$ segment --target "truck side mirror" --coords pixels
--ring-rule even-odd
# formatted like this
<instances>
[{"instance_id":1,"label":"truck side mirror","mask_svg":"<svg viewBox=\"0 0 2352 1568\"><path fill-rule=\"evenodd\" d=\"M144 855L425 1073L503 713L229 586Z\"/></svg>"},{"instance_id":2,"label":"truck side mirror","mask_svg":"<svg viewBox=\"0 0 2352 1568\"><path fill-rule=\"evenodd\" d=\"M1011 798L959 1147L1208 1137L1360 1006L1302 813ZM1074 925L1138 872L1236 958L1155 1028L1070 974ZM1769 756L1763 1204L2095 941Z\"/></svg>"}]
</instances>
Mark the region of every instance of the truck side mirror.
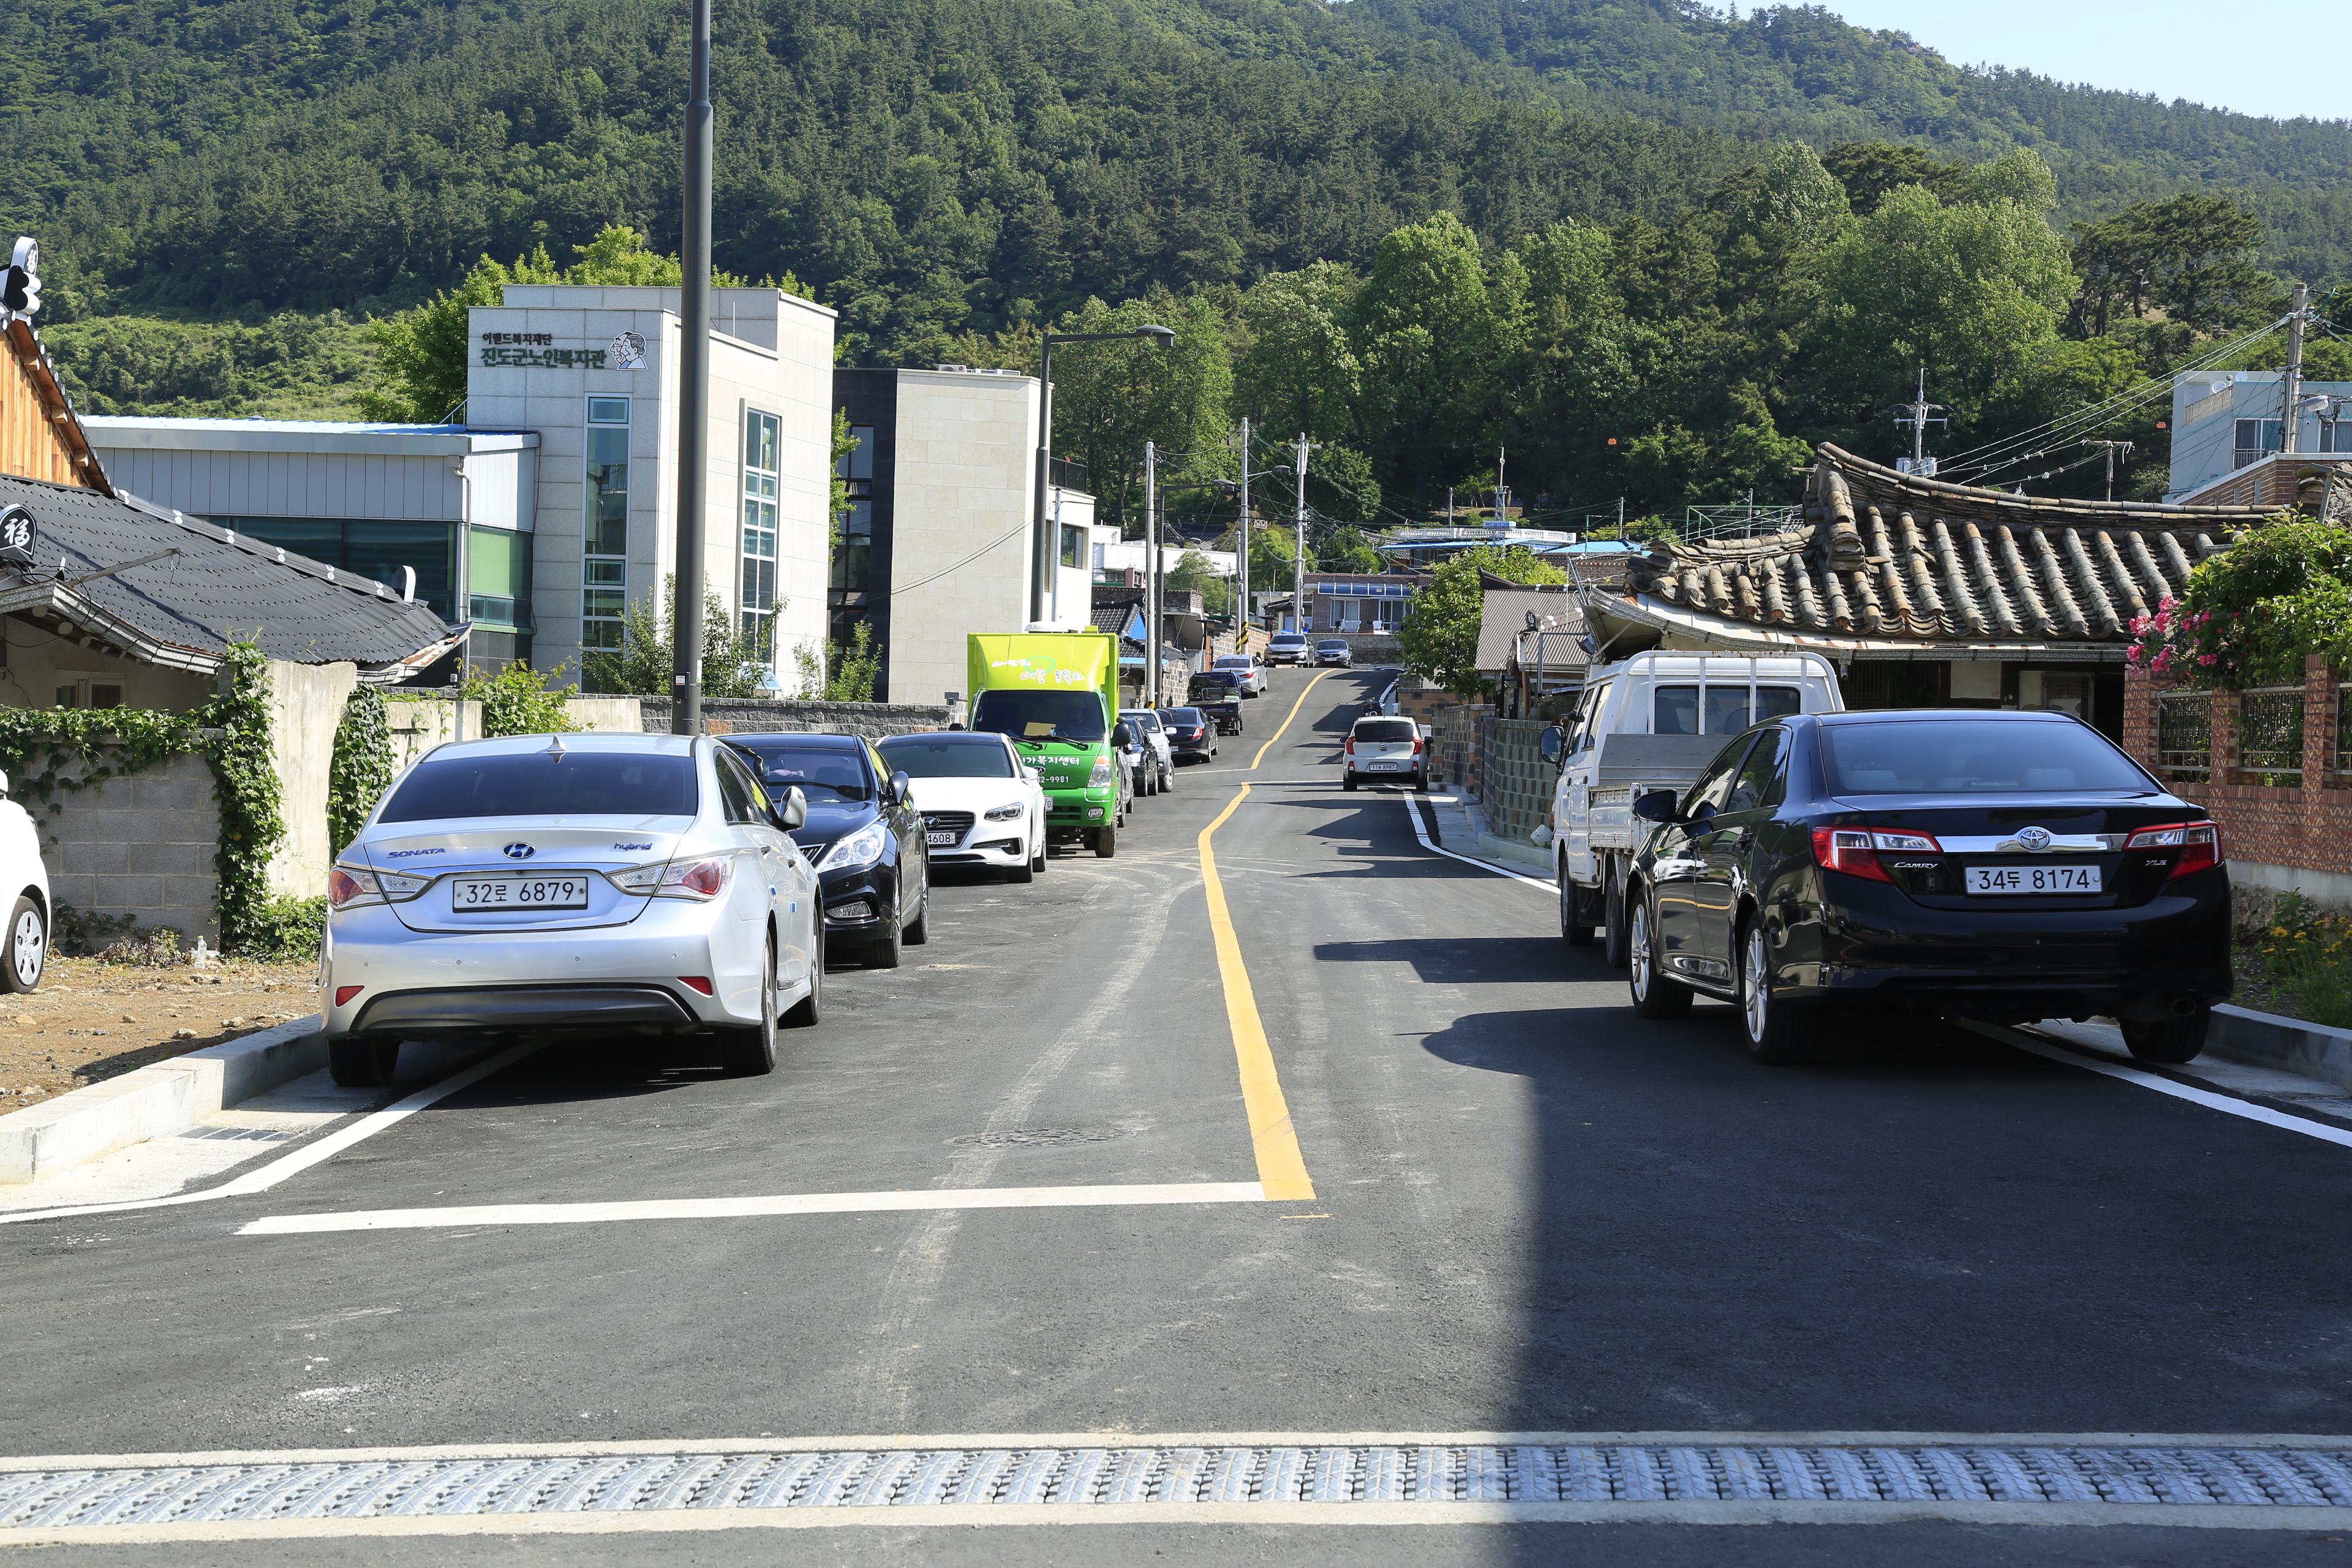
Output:
<instances>
[{"instance_id":1,"label":"truck side mirror","mask_svg":"<svg viewBox=\"0 0 2352 1568\"><path fill-rule=\"evenodd\" d=\"M1547 762L1556 764L1559 763L1562 754L1561 733L1558 726L1549 726L1542 732L1539 743L1540 753Z\"/></svg>"},{"instance_id":2,"label":"truck side mirror","mask_svg":"<svg viewBox=\"0 0 2352 1568\"><path fill-rule=\"evenodd\" d=\"M805 797L800 787L793 786L786 791L782 800L772 805L772 819L780 829L790 833L804 826L807 814Z\"/></svg>"},{"instance_id":3,"label":"truck side mirror","mask_svg":"<svg viewBox=\"0 0 2352 1568\"><path fill-rule=\"evenodd\" d=\"M1634 816L1653 823L1670 824L1676 821L1677 793L1672 790L1657 790L1643 794L1632 803L1631 810Z\"/></svg>"}]
</instances>

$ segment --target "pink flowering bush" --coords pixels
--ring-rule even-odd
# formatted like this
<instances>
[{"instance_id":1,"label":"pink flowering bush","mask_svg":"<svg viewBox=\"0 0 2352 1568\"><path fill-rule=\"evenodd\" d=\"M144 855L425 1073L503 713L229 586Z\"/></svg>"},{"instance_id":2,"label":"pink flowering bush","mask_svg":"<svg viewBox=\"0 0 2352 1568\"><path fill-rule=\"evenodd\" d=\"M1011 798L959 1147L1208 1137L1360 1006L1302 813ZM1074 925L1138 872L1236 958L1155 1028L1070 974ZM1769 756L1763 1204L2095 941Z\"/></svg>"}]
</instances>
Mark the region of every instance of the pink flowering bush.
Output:
<instances>
[{"instance_id":1,"label":"pink flowering bush","mask_svg":"<svg viewBox=\"0 0 2352 1568\"><path fill-rule=\"evenodd\" d=\"M2196 567L2181 598L2163 597L2152 612L2132 620L2127 662L2161 680L2203 688L2245 688L2301 682L2305 655L2320 652L2343 664L2352 653L2352 534L2341 526L2282 513L2236 535L2228 550Z\"/></svg>"}]
</instances>

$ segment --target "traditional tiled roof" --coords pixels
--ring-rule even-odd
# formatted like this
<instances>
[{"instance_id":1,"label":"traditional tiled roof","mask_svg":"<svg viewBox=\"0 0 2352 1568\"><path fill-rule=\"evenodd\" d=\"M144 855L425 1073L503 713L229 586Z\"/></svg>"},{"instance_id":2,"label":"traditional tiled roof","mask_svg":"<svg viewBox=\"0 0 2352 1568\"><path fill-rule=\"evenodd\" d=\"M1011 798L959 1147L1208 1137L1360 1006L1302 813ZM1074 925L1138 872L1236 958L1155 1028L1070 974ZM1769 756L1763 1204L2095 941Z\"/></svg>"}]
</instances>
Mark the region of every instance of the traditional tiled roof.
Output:
<instances>
[{"instance_id":1,"label":"traditional tiled roof","mask_svg":"<svg viewBox=\"0 0 2352 1568\"><path fill-rule=\"evenodd\" d=\"M1657 546L1630 565L1623 605L1642 619L1703 631L1709 622L1732 634L1750 627L1816 647L1864 640L1875 644L2122 644L2131 620L2183 591L2191 568L2226 547L2232 531L2263 515L2258 509L2030 498L1907 476L1825 445L1811 474L1802 526L1761 537Z\"/></svg>"},{"instance_id":2,"label":"traditional tiled roof","mask_svg":"<svg viewBox=\"0 0 2352 1568\"><path fill-rule=\"evenodd\" d=\"M21 616L63 637L166 667L206 673L215 669L231 639L253 641L270 658L308 665L351 660L379 679L405 674L445 651L455 637L425 604L405 602L390 587L183 514L91 489L0 475L0 510L22 505L34 518L31 568L0 568L0 613Z\"/></svg>"}]
</instances>

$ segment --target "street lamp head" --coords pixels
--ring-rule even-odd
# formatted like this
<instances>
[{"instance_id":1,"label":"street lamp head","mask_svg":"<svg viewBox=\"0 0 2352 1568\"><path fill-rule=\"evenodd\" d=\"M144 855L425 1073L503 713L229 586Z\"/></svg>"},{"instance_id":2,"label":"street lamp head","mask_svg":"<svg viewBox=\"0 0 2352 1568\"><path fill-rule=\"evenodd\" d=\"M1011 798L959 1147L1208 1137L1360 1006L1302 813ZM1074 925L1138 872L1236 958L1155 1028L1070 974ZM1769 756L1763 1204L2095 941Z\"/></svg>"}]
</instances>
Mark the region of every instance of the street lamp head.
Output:
<instances>
[{"instance_id":1,"label":"street lamp head","mask_svg":"<svg viewBox=\"0 0 2352 1568\"><path fill-rule=\"evenodd\" d=\"M1177 336L1175 331L1162 325L1148 324L1136 329L1134 335L1139 338L1147 340L1162 349L1171 349Z\"/></svg>"}]
</instances>

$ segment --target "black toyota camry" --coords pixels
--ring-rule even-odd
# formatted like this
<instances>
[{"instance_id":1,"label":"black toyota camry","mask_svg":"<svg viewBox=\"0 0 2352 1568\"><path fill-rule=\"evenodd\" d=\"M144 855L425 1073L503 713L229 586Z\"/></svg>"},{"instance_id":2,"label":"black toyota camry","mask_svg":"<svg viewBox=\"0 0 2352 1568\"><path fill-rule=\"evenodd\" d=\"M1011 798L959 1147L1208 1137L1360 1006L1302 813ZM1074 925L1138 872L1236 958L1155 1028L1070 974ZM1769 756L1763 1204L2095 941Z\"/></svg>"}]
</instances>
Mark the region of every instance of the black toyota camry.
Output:
<instances>
[{"instance_id":1,"label":"black toyota camry","mask_svg":"<svg viewBox=\"0 0 2352 1568\"><path fill-rule=\"evenodd\" d=\"M1681 1016L1696 993L1738 1003L1751 1052L1767 1063L1804 1059L1829 1020L1874 1011L2013 1022L2046 1017L2116 1016L2132 1053L2147 1060L2181 1063L2201 1050L2210 1005L2230 996L2228 879L2217 828L2198 805L2175 796L2095 730L2061 713L1943 710L1789 715L1735 736L1685 795L1655 791L1634 802L1634 815L1659 824L1637 857L1629 892L1633 1003L1644 1017Z\"/></svg>"},{"instance_id":2,"label":"black toyota camry","mask_svg":"<svg viewBox=\"0 0 2352 1568\"><path fill-rule=\"evenodd\" d=\"M797 733L732 735L728 742L751 761L761 782L774 800L798 786L806 804L806 820L792 836L818 872L828 949L838 952L862 949L869 967L897 968L902 944L920 944L928 940L928 852L925 825L916 808L908 774L891 771L868 742L855 735Z\"/></svg>"}]
</instances>

